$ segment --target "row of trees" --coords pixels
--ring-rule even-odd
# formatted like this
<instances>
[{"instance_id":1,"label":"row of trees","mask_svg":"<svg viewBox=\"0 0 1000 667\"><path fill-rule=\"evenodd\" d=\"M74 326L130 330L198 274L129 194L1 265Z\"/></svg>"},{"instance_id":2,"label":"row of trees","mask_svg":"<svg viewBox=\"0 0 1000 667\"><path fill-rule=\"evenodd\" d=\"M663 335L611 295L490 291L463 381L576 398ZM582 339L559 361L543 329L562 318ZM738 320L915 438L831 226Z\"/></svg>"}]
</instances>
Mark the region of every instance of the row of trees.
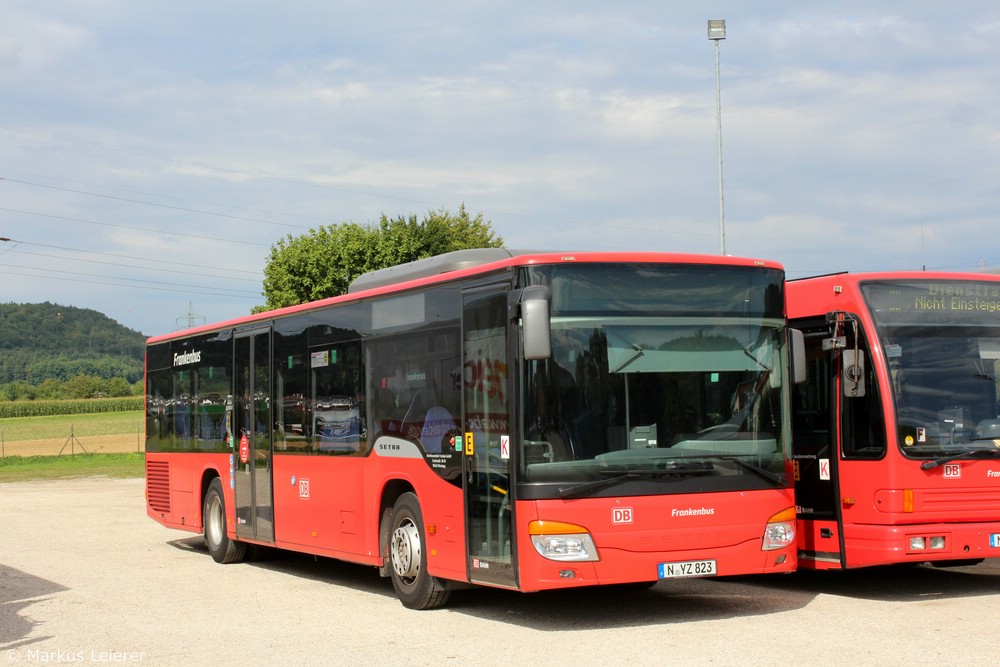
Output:
<instances>
[{"instance_id":1,"label":"row of trees","mask_svg":"<svg viewBox=\"0 0 1000 667\"><path fill-rule=\"evenodd\" d=\"M37 384L32 384L25 381L15 381L0 385L0 400L16 401L23 400L52 400L139 396L143 394L143 384L141 380L131 383L123 377L107 378L90 375L78 375L64 381L52 378L47 379Z\"/></svg>"},{"instance_id":2,"label":"row of trees","mask_svg":"<svg viewBox=\"0 0 1000 667\"><path fill-rule=\"evenodd\" d=\"M31 385L38 385L47 380L54 380L64 382L79 376L94 376L108 379L119 377L130 383L140 380L143 374L142 359L143 352L141 348L131 357L117 357L106 355L88 356L70 356L33 350L0 350L0 385L15 382L19 382Z\"/></svg>"}]
</instances>

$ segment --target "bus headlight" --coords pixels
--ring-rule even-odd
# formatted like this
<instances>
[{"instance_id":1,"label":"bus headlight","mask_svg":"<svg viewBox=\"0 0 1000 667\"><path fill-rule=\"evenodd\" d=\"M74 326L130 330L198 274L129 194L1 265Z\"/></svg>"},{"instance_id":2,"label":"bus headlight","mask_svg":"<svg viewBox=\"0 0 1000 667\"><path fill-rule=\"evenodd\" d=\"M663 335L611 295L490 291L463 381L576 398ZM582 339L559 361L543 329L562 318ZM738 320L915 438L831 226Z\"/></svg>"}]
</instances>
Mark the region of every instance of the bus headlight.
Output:
<instances>
[{"instance_id":1,"label":"bus headlight","mask_svg":"<svg viewBox=\"0 0 1000 667\"><path fill-rule=\"evenodd\" d=\"M599 557L594 542L586 529L578 525L560 522L546 521L532 521L529 525L529 533L533 545L537 552L545 558L556 561L598 561Z\"/></svg>"},{"instance_id":2,"label":"bus headlight","mask_svg":"<svg viewBox=\"0 0 1000 667\"><path fill-rule=\"evenodd\" d=\"M762 544L762 550L767 551L785 548L795 543L796 538L795 529L796 521L795 508L791 507L772 516L766 525Z\"/></svg>"}]
</instances>

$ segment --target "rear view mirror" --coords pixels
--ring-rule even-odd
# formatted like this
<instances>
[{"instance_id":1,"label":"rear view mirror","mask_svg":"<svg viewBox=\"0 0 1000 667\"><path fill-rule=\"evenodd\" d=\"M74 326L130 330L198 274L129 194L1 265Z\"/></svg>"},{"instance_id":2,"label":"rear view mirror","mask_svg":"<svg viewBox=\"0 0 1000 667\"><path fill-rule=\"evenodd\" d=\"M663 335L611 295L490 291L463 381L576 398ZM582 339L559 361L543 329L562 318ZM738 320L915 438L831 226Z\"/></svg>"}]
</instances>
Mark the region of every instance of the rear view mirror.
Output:
<instances>
[{"instance_id":1,"label":"rear view mirror","mask_svg":"<svg viewBox=\"0 0 1000 667\"><path fill-rule=\"evenodd\" d=\"M550 321L549 316L549 291L547 287L541 286L530 286L523 290L521 300L521 315L523 331L523 351L525 360L544 360L551 357Z\"/></svg>"},{"instance_id":2,"label":"rear view mirror","mask_svg":"<svg viewBox=\"0 0 1000 667\"><path fill-rule=\"evenodd\" d=\"M806 382L807 378L807 368L804 335L801 330L791 328L788 330L791 353L790 359L791 361L791 373L793 384L802 384Z\"/></svg>"}]
</instances>

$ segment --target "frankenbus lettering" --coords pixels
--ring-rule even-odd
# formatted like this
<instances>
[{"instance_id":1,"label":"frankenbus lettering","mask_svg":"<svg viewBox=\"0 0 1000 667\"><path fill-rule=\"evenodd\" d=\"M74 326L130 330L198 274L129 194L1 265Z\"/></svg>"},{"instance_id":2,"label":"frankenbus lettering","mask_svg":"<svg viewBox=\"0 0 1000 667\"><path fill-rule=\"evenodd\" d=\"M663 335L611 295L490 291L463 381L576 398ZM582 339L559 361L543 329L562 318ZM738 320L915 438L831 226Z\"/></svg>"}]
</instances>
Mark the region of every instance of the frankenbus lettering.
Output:
<instances>
[{"instance_id":1,"label":"frankenbus lettering","mask_svg":"<svg viewBox=\"0 0 1000 667\"><path fill-rule=\"evenodd\" d=\"M671 516L678 517L701 516L710 516L715 514L715 508L710 508L703 507L699 508L678 509L674 508L671 512Z\"/></svg>"},{"instance_id":2,"label":"frankenbus lettering","mask_svg":"<svg viewBox=\"0 0 1000 667\"><path fill-rule=\"evenodd\" d=\"M184 365L188 365L201 362L201 350L193 350L185 353L175 353L173 356L173 366L175 367Z\"/></svg>"}]
</instances>

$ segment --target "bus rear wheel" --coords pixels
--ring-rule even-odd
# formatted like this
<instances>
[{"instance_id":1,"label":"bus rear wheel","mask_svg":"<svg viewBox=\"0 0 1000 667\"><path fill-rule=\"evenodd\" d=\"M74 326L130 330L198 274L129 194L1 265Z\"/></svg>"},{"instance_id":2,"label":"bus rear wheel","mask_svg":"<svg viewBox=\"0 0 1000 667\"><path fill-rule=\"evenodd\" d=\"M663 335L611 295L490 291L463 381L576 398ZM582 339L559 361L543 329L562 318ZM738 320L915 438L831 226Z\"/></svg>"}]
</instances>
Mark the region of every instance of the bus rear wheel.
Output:
<instances>
[{"instance_id":1,"label":"bus rear wheel","mask_svg":"<svg viewBox=\"0 0 1000 667\"><path fill-rule=\"evenodd\" d=\"M390 571L393 585L399 599L405 607L413 609L430 609L439 607L447 603L450 593L437 578L431 576L427 573L422 514L417 497L412 493L404 493L397 499L391 514L389 530L389 549Z\"/></svg>"},{"instance_id":2,"label":"bus rear wheel","mask_svg":"<svg viewBox=\"0 0 1000 667\"><path fill-rule=\"evenodd\" d=\"M230 540L227 534L227 525L224 498L220 479L215 477L210 484L204 500L203 511L204 540L210 554L217 563L233 563L242 561L247 551L247 544Z\"/></svg>"}]
</instances>

